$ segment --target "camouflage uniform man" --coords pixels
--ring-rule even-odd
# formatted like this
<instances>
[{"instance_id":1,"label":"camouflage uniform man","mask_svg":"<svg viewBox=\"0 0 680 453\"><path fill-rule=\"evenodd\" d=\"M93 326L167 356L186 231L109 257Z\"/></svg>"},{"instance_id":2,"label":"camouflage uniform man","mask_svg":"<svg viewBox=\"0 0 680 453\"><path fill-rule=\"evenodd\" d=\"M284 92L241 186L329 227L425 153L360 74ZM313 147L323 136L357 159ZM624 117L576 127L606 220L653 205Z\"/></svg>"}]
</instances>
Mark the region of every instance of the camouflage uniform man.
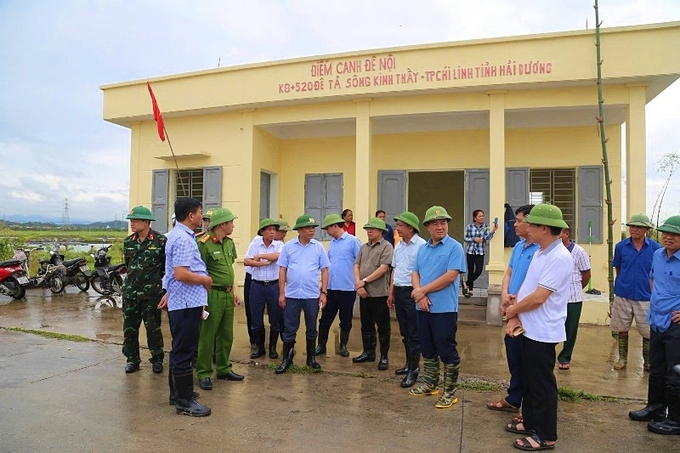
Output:
<instances>
[{"instance_id":1,"label":"camouflage uniform man","mask_svg":"<svg viewBox=\"0 0 680 453\"><path fill-rule=\"evenodd\" d=\"M157 305L163 295L162 283L165 267L165 252L166 236L150 228L150 222L155 220L150 210L142 206L136 206L126 218L130 221L131 234L124 241L124 261L127 268L127 276L123 284L123 293L124 339L122 351L127 358L126 373L132 373L138 370L140 361L139 342L139 328L142 321L144 322L148 345L151 355L152 371L157 374L162 372L164 355L161 327L161 313Z\"/></svg>"},{"instance_id":2,"label":"camouflage uniform man","mask_svg":"<svg viewBox=\"0 0 680 453\"><path fill-rule=\"evenodd\" d=\"M212 390L211 378L213 371L212 367L213 349L215 347L216 378L234 381L242 381L245 377L233 372L229 358L233 342L234 307L241 302L235 294L236 287L233 264L237 256L233 240L227 236L233 232L236 217L229 209L213 209L210 221L210 230L196 241L202 259L206 265L209 275L213 280L213 284L208 293L208 305L206 311L210 314L202 320L198 348L197 375L200 387L204 390Z\"/></svg>"}]
</instances>

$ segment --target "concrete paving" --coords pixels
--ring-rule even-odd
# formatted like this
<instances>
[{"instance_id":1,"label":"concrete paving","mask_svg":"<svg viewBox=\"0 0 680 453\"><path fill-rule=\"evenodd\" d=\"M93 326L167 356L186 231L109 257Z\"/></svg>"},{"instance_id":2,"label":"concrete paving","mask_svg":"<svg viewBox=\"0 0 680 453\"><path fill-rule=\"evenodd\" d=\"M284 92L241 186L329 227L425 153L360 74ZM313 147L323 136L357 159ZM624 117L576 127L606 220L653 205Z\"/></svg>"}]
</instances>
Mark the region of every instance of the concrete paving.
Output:
<instances>
[{"instance_id":1,"label":"concrete paving","mask_svg":"<svg viewBox=\"0 0 680 453\"><path fill-rule=\"evenodd\" d=\"M213 408L212 416L200 419L177 416L167 402L167 374L153 375L146 350L142 350L142 370L126 376L120 345L122 341L122 314L115 302L69 288L67 294L54 296L44 290L30 290L25 301L0 300L0 341L0 452L51 451L173 451L183 449L218 451L350 451L402 451L418 449L473 452L512 451L511 443L517 436L502 430L512 415L487 410L484 403L503 397L505 393L460 389L460 402L450 409L435 410L433 398L408 396L393 371L402 365L405 355L394 323L389 371L379 372L376 364L354 364L332 352L338 335L332 334L328 356L319 358L324 374L289 373L277 377L267 364L279 362L267 359L250 361L243 308L237 309L236 343L232 355L235 370L247 377L240 383L213 380L214 391L201 393L201 401ZM556 372L558 384L598 395L620 397L619 402L560 403L557 449L565 452L676 451L678 438L649 434L644 423L629 421L626 412L643 406L648 378L642 371L640 337L632 333L628 370L612 371L615 343L606 327L581 326L571 370ZM463 305L458 335L462 381L505 383L508 377L501 329L478 324L478 309ZM15 327L83 336L97 341L73 342L8 330ZM360 352L359 320L355 320L349 347L352 357ZM305 364L304 339L300 334L295 364ZM166 350L170 349L170 338L165 321ZM145 344L143 331L139 342Z\"/></svg>"}]
</instances>

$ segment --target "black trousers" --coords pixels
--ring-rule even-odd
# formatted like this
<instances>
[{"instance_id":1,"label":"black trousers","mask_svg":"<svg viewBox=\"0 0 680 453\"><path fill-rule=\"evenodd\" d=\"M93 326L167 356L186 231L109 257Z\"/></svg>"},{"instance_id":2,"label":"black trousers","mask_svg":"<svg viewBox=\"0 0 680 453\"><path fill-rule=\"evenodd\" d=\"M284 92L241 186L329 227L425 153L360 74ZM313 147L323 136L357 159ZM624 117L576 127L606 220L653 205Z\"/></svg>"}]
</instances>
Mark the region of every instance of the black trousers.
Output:
<instances>
[{"instance_id":1,"label":"black trousers","mask_svg":"<svg viewBox=\"0 0 680 453\"><path fill-rule=\"evenodd\" d=\"M356 291L328 290L327 299L327 303L323 310L319 323L319 329L329 330L337 314L339 313L341 331L351 331L352 325L353 309L356 297Z\"/></svg>"},{"instance_id":2,"label":"black trousers","mask_svg":"<svg viewBox=\"0 0 680 453\"><path fill-rule=\"evenodd\" d=\"M680 376L672 370L673 366L680 364L680 325L672 323L668 329L664 332L658 332L650 328L650 369L648 399L648 404L662 404L669 405L669 397L675 397L676 400L680 401ZM680 414L673 414L679 417Z\"/></svg>"},{"instance_id":3,"label":"black trousers","mask_svg":"<svg viewBox=\"0 0 680 453\"><path fill-rule=\"evenodd\" d=\"M418 337L418 328L417 311L415 307L415 302L411 297L411 293L414 287L408 286L404 287L394 286L395 309L396 315L398 321L400 333L402 337L402 341L409 352L413 354L420 354L420 345Z\"/></svg>"},{"instance_id":4,"label":"black trousers","mask_svg":"<svg viewBox=\"0 0 680 453\"><path fill-rule=\"evenodd\" d=\"M172 349L170 353L170 366L173 373L178 375L193 372L191 362L196 354L198 343L200 322L201 322L202 307L197 307L178 310L168 311L169 322L172 339Z\"/></svg>"},{"instance_id":5,"label":"black trousers","mask_svg":"<svg viewBox=\"0 0 680 453\"><path fill-rule=\"evenodd\" d=\"M467 265L468 277L466 283L469 290L472 290L474 283L479 277L483 271L484 267L484 255L478 255L466 254L467 261Z\"/></svg>"},{"instance_id":6,"label":"black trousers","mask_svg":"<svg viewBox=\"0 0 680 453\"><path fill-rule=\"evenodd\" d=\"M557 343L546 343L535 341L523 336L523 371L526 384L526 391L524 395L522 410L524 421L524 425L527 430L533 430L543 441L557 441L557 416L558 396L556 380L554 374L554 368L556 357L555 350Z\"/></svg>"},{"instance_id":7,"label":"black trousers","mask_svg":"<svg viewBox=\"0 0 680 453\"><path fill-rule=\"evenodd\" d=\"M250 273L246 272L244 284L244 305L246 317L247 329L251 344L253 344L254 340L252 328L252 317L250 309L250 291L252 279L252 275Z\"/></svg>"},{"instance_id":8,"label":"black trousers","mask_svg":"<svg viewBox=\"0 0 680 453\"><path fill-rule=\"evenodd\" d=\"M360 298L360 310L361 328L362 334L376 334L375 326L377 323L378 335L384 337L390 337L391 331L389 308L387 305L387 296L377 297Z\"/></svg>"}]
</instances>

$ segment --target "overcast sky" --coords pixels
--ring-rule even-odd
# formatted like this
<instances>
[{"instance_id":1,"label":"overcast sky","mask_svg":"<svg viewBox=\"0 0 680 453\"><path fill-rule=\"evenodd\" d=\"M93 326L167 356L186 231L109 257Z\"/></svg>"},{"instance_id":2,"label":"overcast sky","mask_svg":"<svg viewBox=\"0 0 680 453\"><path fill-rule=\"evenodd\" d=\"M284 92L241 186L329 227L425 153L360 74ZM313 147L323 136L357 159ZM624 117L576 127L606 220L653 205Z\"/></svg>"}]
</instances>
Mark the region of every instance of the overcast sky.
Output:
<instances>
[{"instance_id":1,"label":"overcast sky","mask_svg":"<svg viewBox=\"0 0 680 453\"><path fill-rule=\"evenodd\" d=\"M64 199L68 197L70 220L103 221L119 218L128 211L129 159L130 130L103 121L100 85L217 67L219 59L222 66L374 48L572 30L594 28L593 0L486 0L474 2L454 0L302 0L194 1L0 0L0 214L0 218L45 216L61 220ZM680 149L680 81L647 105L648 209L650 213L664 178L654 170L660 155ZM606 27L680 20L680 0L601 0L600 13ZM680 213L680 178L674 180L664 205L666 215Z\"/></svg>"}]
</instances>

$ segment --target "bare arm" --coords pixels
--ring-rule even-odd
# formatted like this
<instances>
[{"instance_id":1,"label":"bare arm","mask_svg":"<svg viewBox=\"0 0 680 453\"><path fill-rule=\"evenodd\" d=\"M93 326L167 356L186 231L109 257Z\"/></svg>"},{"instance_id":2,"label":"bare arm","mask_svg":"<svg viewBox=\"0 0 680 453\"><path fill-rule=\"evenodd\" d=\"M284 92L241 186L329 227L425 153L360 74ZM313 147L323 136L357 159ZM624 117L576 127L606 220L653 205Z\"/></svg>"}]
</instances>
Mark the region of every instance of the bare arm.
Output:
<instances>
[{"instance_id":1,"label":"bare arm","mask_svg":"<svg viewBox=\"0 0 680 453\"><path fill-rule=\"evenodd\" d=\"M591 269L585 271L581 271L581 280L582 288L585 288L588 284L591 278Z\"/></svg>"},{"instance_id":2,"label":"bare arm","mask_svg":"<svg viewBox=\"0 0 680 453\"><path fill-rule=\"evenodd\" d=\"M285 292L285 288L287 272L287 268L283 267L279 267L279 279L278 283L279 289L279 306L284 309L286 305Z\"/></svg>"},{"instance_id":3,"label":"bare arm","mask_svg":"<svg viewBox=\"0 0 680 453\"><path fill-rule=\"evenodd\" d=\"M394 308L394 276L395 272L394 268L391 272L388 294L387 304L390 309Z\"/></svg>"},{"instance_id":4,"label":"bare arm","mask_svg":"<svg viewBox=\"0 0 680 453\"><path fill-rule=\"evenodd\" d=\"M438 291L452 284L459 275L459 270L447 270L444 274L431 282L421 287L420 286L420 280L418 277L418 286L416 286L416 282L414 280L414 289L412 293L414 300L418 301L429 293Z\"/></svg>"},{"instance_id":5,"label":"bare arm","mask_svg":"<svg viewBox=\"0 0 680 453\"><path fill-rule=\"evenodd\" d=\"M539 307L546 302L548 298L553 292L540 286L530 294L520 301L513 304L506 309L506 316L509 318L515 317L519 313L531 311Z\"/></svg>"},{"instance_id":6,"label":"bare arm","mask_svg":"<svg viewBox=\"0 0 680 453\"><path fill-rule=\"evenodd\" d=\"M198 285L205 286L208 290L212 285L212 278L208 276L192 272L188 267L179 266L174 268L174 276L176 280L186 284L193 285Z\"/></svg>"}]
</instances>

